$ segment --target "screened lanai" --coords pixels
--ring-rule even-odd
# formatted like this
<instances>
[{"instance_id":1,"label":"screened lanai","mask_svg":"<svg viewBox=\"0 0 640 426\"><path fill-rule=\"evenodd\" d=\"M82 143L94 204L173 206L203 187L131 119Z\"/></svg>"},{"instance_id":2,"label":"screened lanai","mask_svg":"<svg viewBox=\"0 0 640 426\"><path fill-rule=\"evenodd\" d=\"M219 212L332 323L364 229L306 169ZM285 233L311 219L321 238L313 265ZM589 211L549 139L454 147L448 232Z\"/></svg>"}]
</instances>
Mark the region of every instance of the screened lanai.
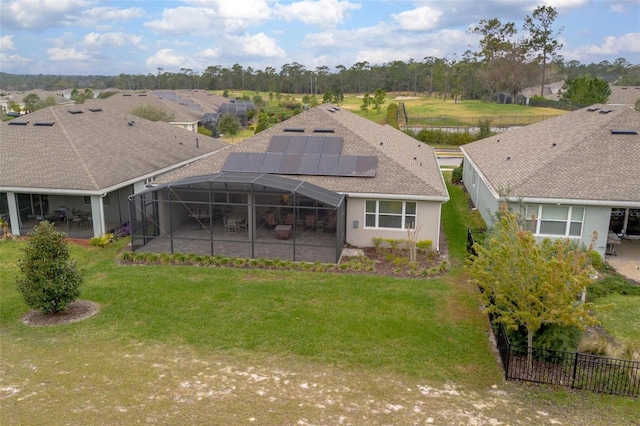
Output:
<instances>
[{"instance_id":1,"label":"screened lanai","mask_svg":"<svg viewBox=\"0 0 640 426\"><path fill-rule=\"evenodd\" d=\"M297 261L337 263L345 243L345 196L306 182L263 173L247 172L223 172L193 177L153 187L129 197L130 205L132 250L159 253L190 253L248 258L266 258Z\"/></svg>"}]
</instances>

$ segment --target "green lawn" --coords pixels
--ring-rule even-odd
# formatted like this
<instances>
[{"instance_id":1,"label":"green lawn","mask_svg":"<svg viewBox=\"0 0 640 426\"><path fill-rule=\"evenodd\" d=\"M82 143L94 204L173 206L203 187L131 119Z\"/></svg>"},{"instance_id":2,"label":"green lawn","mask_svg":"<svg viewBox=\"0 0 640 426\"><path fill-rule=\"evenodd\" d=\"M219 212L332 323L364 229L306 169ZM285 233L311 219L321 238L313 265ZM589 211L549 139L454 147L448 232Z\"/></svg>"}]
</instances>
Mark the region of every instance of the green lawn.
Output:
<instances>
[{"instance_id":1,"label":"green lawn","mask_svg":"<svg viewBox=\"0 0 640 426\"><path fill-rule=\"evenodd\" d=\"M28 311L14 284L22 241L0 241L0 424L176 424L232 424L256 422L260 424L336 424L345 421L354 424L422 424L431 416L437 424L505 422L509 424L557 421L566 424L633 424L637 400L503 382L502 373L488 340L488 323L479 308L475 290L462 270L467 225L477 226L460 186L450 186L452 201L443 207L443 222L452 258L452 272L438 279L405 279L379 276L158 265L121 265L114 261L126 242L122 240L103 249L72 246L72 255L86 271L81 297L100 304L99 314L79 322L57 326L34 327L23 324L21 318Z\"/></svg>"},{"instance_id":2,"label":"green lawn","mask_svg":"<svg viewBox=\"0 0 640 426\"><path fill-rule=\"evenodd\" d=\"M640 349L640 296L623 295L615 293L596 300L596 305L611 305L611 307L598 313L598 317L606 329L616 340L626 342Z\"/></svg>"}]
</instances>

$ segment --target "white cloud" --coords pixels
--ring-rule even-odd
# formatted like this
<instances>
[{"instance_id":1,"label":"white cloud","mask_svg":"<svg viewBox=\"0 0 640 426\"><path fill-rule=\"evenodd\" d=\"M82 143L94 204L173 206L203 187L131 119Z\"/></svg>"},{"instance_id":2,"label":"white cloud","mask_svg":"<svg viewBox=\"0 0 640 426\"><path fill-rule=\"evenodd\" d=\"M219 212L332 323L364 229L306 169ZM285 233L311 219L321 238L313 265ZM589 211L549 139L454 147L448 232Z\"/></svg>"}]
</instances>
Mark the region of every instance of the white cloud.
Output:
<instances>
[{"instance_id":1,"label":"white cloud","mask_svg":"<svg viewBox=\"0 0 640 426\"><path fill-rule=\"evenodd\" d=\"M143 38L144 37L125 33L102 33L102 34L91 32L85 36L83 41L85 45L90 46L100 46L98 47L107 46L121 47L128 46L139 46Z\"/></svg>"},{"instance_id":2,"label":"white cloud","mask_svg":"<svg viewBox=\"0 0 640 426\"><path fill-rule=\"evenodd\" d=\"M90 4L88 0L16 0L14 1L6 1L0 2L0 22L3 27L7 28L40 30L46 28L64 26L68 24L68 17Z\"/></svg>"},{"instance_id":3,"label":"white cloud","mask_svg":"<svg viewBox=\"0 0 640 426\"><path fill-rule=\"evenodd\" d=\"M4 36L0 37L0 51L13 50L15 50L14 42L13 38L15 37L12 35L6 35L8 36Z\"/></svg>"},{"instance_id":4,"label":"white cloud","mask_svg":"<svg viewBox=\"0 0 640 426\"><path fill-rule=\"evenodd\" d=\"M86 61L92 59L87 53L77 51L75 48L69 48L53 47L48 49L47 50L47 55L49 60L54 61Z\"/></svg>"},{"instance_id":5,"label":"white cloud","mask_svg":"<svg viewBox=\"0 0 640 426\"><path fill-rule=\"evenodd\" d=\"M137 7L133 7L125 9L120 9L113 7L95 7L81 12L78 24L83 24L83 26L93 25L97 22L106 21L122 21L139 18L145 16L145 11L142 9Z\"/></svg>"},{"instance_id":6,"label":"white cloud","mask_svg":"<svg viewBox=\"0 0 640 426\"><path fill-rule=\"evenodd\" d=\"M284 57L285 53L283 49L278 46L275 40L267 36L263 33L259 33L254 35L245 35L235 40L242 46L242 52L248 55L263 57Z\"/></svg>"},{"instance_id":7,"label":"white cloud","mask_svg":"<svg viewBox=\"0 0 640 426\"><path fill-rule=\"evenodd\" d=\"M353 10L359 10L362 5L348 1L330 0L319 0L317 1L306 0L284 5L279 3L275 5L274 9L277 16L288 22L295 21L300 21L306 24L315 25L322 27L331 27L343 22L350 17L349 12Z\"/></svg>"},{"instance_id":8,"label":"white cloud","mask_svg":"<svg viewBox=\"0 0 640 426\"><path fill-rule=\"evenodd\" d=\"M146 61L147 68L154 69L158 67L171 68L169 67L178 68L185 68L198 69L191 55L187 54L177 53L172 49L161 49L152 56L148 57Z\"/></svg>"},{"instance_id":9,"label":"white cloud","mask_svg":"<svg viewBox=\"0 0 640 426\"><path fill-rule=\"evenodd\" d=\"M207 35L240 34L249 27L257 26L270 18L271 12L265 0L213 0L206 1L187 1L187 3L198 7L181 7L163 10L162 19L148 22L144 25L157 33L175 35L187 34L192 35Z\"/></svg>"},{"instance_id":10,"label":"white cloud","mask_svg":"<svg viewBox=\"0 0 640 426\"><path fill-rule=\"evenodd\" d=\"M441 10L426 6L425 6L414 9L415 10L404 11L398 14L391 14L392 18L397 22L402 30L413 31L428 31L437 28L439 19L443 14Z\"/></svg>"},{"instance_id":11,"label":"white cloud","mask_svg":"<svg viewBox=\"0 0 640 426\"><path fill-rule=\"evenodd\" d=\"M18 55L8 55L4 53L0 53L0 62L2 65L2 72L15 72L20 70L24 67L29 67L32 62L31 59Z\"/></svg>"},{"instance_id":12,"label":"white cloud","mask_svg":"<svg viewBox=\"0 0 640 426\"><path fill-rule=\"evenodd\" d=\"M565 55L570 58L575 58L581 60L588 58L594 61L594 57L603 56L615 56L624 57L627 55L640 53L640 33L629 33L619 37L609 36L604 38L603 42L599 45L592 44L579 47L568 51Z\"/></svg>"}]
</instances>

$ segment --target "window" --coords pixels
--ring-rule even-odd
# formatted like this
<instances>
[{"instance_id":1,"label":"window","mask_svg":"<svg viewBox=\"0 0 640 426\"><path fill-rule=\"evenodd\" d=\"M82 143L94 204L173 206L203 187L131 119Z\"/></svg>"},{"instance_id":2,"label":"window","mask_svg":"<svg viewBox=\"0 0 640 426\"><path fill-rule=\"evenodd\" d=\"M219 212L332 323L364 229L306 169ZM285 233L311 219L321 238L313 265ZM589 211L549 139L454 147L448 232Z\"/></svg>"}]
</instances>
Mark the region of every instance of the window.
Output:
<instances>
[{"instance_id":1,"label":"window","mask_svg":"<svg viewBox=\"0 0 640 426\"><path fill-rule=\"evenodd\" d=\"M393 201L383 200L366 200L365 227L376 228L382 228L405 229L408 227L415 227L416 219L416 202Z\"/></svg>"},{"instance_id":2,"label":"window","mask_svg":"<svg viewBox=\"0 0 640 426\"><path fill-rule=\"evenodd\" d=\"M582 229L584 218L584 207L552 205L528 205L526 210L527 216L526 220L528 227L534 234L541 235L572 237L580 237L582 234Z\"/></svg>"}]
</instances>

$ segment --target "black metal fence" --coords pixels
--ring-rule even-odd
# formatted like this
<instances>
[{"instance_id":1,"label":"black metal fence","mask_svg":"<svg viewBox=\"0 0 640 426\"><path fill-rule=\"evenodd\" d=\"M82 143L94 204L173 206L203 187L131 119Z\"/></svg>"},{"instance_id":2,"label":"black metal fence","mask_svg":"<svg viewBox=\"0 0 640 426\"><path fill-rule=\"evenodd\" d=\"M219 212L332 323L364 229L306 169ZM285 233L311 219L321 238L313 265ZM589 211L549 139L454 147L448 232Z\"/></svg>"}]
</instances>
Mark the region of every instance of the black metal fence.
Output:
<instances>
[{"instance_id":1,"label":"black metal fence","mask_svg":"<svg viewBox=\"0 0 640 426\"><path fill-rule=\"evenodd\" d=\"M475 242L483 243L486 234L486 230L478 228L468 228L467 239L467 254L475 256L477 254L473 246Z\"/></svg>"},{"instance_id":2,"label":"black metal fence","mask_svg":"<svg viewBox=\"0 0 640 426\"><path fill-rule=\"evenodd\" d=\"M611 358L576 352L566 352L540 348L512 345L509 340L505 327L500 323L493 323L498 347L505 372L505 379L526 381L564 386L576 389L581 389L610 394L636 397L640 396L640 362L628 360ZM531 352L532 364L528 365L528 352Z\"/></svg>"}]
</instances>

